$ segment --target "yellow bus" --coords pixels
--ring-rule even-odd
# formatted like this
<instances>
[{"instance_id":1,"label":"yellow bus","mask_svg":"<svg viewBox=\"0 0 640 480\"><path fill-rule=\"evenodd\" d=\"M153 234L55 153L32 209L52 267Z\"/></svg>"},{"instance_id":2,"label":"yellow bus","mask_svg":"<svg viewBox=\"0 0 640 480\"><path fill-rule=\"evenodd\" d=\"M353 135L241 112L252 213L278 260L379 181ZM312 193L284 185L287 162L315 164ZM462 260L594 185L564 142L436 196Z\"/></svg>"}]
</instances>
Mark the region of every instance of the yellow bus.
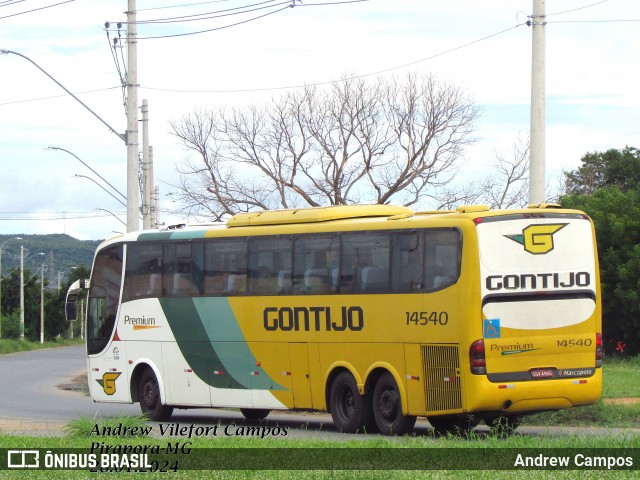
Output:
<instances>
[{"instance_id":1,"label":"yellow bus","mask_svg":"<svg viewBox=\"0 0 640 480\"><path fill-rule=\"evenodd\" d=\"M168 420L174 408L238 407L248 419L263 419L271 410L308 409L330 412L336 428L343 432L378 431L389 436L410 433L418 416L425 416L438 431L475 427L479 422L515 428L524 414L596 403L600 397L602 352L600 283L593 224L586 214L545 204L519 210L493 211L485 206L461 207L453 211L415 212L405 207L382 205L339 206L237 214L225 223L129 233L106 241L97 249L89 285L86 321L89 385L93 401L140 403L142 412L155 421ZM68 293L69 316L75 316L74 301L82 285L76 283Z\"/></svg>"}]
</instances>

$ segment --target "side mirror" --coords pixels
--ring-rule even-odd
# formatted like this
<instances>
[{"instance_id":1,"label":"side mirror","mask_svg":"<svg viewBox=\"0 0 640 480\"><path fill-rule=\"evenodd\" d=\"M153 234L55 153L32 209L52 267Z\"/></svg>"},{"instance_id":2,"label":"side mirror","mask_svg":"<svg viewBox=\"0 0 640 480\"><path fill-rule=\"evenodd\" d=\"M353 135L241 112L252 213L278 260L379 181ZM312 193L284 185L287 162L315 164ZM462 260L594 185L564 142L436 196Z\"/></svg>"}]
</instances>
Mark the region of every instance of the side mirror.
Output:
<instances>
[{"instance_id":1,"label":"side mirror","mask_svg":"<svg viewBox=\"0 0 640 480\"><path fill-rule=\"evenodd\" d=\"M78 294L72 294L67 296L65 307L65 317L68 322L77 320L77 306Z\"/></svg>"},{"instance_id":2,"label":"side mirror","mask_svg":"<svg viewBox=\"0 0 640 480\"><path fill-rule=\"evenodd\" d=\"M81 279L74 282L69 288L66 296L65 309L65 317L67 321L75 321L77 318L77 303L80 293L84 290L89 289L89 281L85 279Z\"/></svg>"}]
</instances>

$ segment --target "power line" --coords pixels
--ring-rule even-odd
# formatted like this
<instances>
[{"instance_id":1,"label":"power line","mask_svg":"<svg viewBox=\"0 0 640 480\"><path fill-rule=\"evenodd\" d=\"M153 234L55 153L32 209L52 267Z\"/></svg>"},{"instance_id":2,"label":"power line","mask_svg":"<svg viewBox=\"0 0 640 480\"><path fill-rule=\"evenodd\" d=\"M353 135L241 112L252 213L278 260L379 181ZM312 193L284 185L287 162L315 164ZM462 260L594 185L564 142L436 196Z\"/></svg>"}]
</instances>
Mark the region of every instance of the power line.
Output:
<instances>
[{"instance_id":1,"label":"power line","mask_svg":"<svg viewBox=\"0 0 640 480\"><path fill-rule=\"evenodd\" d=\"M221 3L227 2L233 0L213 0L209 1L177 5L159 7L153 7L142 9L137 9L138 12L147 11L167 9L178 8L192 6L202 5L206 4Z\"/></svg>"},{"instance_id":2,"label":"power line","mask_svg":"<svg viewBox=\"0 0 640 480\"><path fill-rule=\"evenodd\" d=\"M44 97L29 99L18 100L7 102L0 103L0 106L7 105L23 103L52 99L66 97L68 96L65 94L56 95L52 96ZM78 95L92 93L122 88L119 86L114 87L109 87L100 89L90 90L75 93Z\"/></svg>"},{"instance_id":3,"label":"power line","mask_svg":"<svg viewBox=\"0 0 640 480\"><path fill-rule=\"evenodd\" d=\"M274 5L260 7L259 6L275 2L277 0L267 0L262 2L238 7L196 14L147 20L139 20L135 22L137 24L174 23L203 20L251 12L253 11L285 4L291 4L290 0L285 1ZM235 13L223 15L219 15L228 12L235 12ZM260 8L245 10L252 7L258 7ZM241 9L243 11L236 12Z\"/></svg>"},{"instance_id":4,"label":"power line","mask_svg":"<svg viewBox=\"0 0 640 480\"><path fill-rule=\"evenodd\" d=\"M42 7L13 14L1 17L0 16L0 20L3 19L21 15L23 14L30 13L50 8L75 1L76 0L66 0L55 4Z\"/></svg>"},{"instance_id":5,"label":"power line","mask_svg":"<svg viewBox=\"0 0 640 480\"><path fill-rule=\"evenodd\" d=\"M430 60L467 47L513 30L526 24L525 22L514 26L458 46L415 61L381 70L354 76L353 78L363 78L400 69ZM329 80L331 81L318 82L310 84L247 89L221 90L189 90L169 89L141 86L142 89L182 93L246 93L253 92L283 90L319 86L335 83L337 80Z\"/></svg>"},{"instance_id":6,"label":"power line","mask_svg":"<svg viewBox=\"0 0 640 480\"><path fill-rule=\"evenodd\" d=\"M226 9L202 14L179 17L171 17L164 19L141 21L135 23L151 25L153 24L176 23L198 20L211 19L244 14L266 9L274 8L283 5L283 7L255 17L223 26L186 33L139 37L138 40L152 39L171 38L207 33L224 29L255 21L280 12L288 8L315 6L328 6L355 3L367 2L371 0L348 0L329 2L306 4L298 3L302 0L289 0L271 5L264 5L276 1L274 0L268 0L266 1L247 5L230 9ZM246 9L250 7L257 7L255 8ZM201 17L199 18L190 18L192 17Z\"/></svg>"},{"instance_id":7,"label":"power line","mask_svg":"<svg viewBox=\"0 0 640 480\"><path fill-rule=\"evenodd\" d=\"M600 20L558 20L545 22L548 23L607 23L630 22L640 22L640 19L604 19Z\"/></svg>"},{"instance_id":8,"label":"power line","mask_svg":"<svg viewBox=\"0 0 640 480\"><path fill-rule=\"evenodd\" d=\"M282 11L289 8L293 8L292 5L288 5L279 9L246 20L223 26L214 28L197 31L189 32L178 34L164 35L156 36L138 37L138 40L160 39L167 38L171 38L187 36L210 32L224 29L239 25L244 24L258 20Z\"/></svg>"},{"instance_id":9,"label":"power line","mask_svg":"<svg viewBox=\"0 0 640 480\"><path fill-rule=\"evenodd\" d=\"M546 17L568 13L585 9L604 3L608 2L610 0L602 0L595 3L581 7L576 8L569 10L559 12L549 13L545 14Z\"/></svg>"},{"instance_id":10,"label":"power line","mask_svg":"<svg viewBox=\"0 0 640 480\"><path fill-rule=\"evenodd\" d=\"M4 1L0 1L0 7L9 6L19 3L21 3L27 0L6 0Z\"/></svg>"}]
</instances>

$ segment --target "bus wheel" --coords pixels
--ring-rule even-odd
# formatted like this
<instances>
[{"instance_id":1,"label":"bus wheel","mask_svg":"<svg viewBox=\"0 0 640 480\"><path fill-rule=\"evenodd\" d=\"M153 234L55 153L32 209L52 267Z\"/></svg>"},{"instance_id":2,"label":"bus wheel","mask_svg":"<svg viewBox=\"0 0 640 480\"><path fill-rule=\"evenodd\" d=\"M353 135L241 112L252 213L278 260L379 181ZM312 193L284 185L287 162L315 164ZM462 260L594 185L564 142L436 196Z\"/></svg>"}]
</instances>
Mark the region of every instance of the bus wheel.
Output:
<instances>
[{"instance_id":1,"label":"bus wheel","mask_svg":"<svg viewBox=\"0 0 640 480\"><path fill-rule=\"evenodd\" d=\"M336 376L331 386L329 400L329 404L333 422L337 429L343 433L354 433L358 431L369 431L368 427L373 423L372 407L369 395L361 396L359 393L356 382L352 375L345 370Z\"/></svg>"},{"instance_id":2,"label":"bus wheel","mask_svg":"<svg viewBox=\"0 0 640 480\"><path fill-rule=\"evenodd\" d=\"M443 435L451 433L454 434L466 434L470 432L479 424L479 420L476 416L467 414L457 415L448 415L430 416L426 418L437 433Z\"/></svg>"},{"instance_id":3,"label":"bus wheel","mask_svg":"<svg viewBox=\"0 0 640 480\"><path fill-rule=\"evenodd\" d=\"M244 417L249 420L261 420L265 418L269 415L270 411L271 410L265 409L241 408L240 410Z\"/></svg>"},{"instance_id":4,"label":"bus wheel","mask_svg":"<svg viewBox=\"0 0 640 480\"><path fill-rule=\"evenodd\" d=\"M385 373L376 382L373 394L373 411L376 423L380 432L386 435L404 435L412 431L416 421L416 417L402 414L402 404L399 391L396 382L391 374Z\"/></svg>"},{"instance_id":5,"label":"bus wheel","mask_svg":"<svg viewBox=\"0 0 640 480\"><path fill-rule=\"evenodd\" d=\"M498 416L486 417L485 420L486 425L490 427L492 433L498 436L503 437L509 436L515 431L522 421L522 417L517 415L496 415Z\"/></svg>"},{"instance_id":6,"label":"bus wheel","mask_svg":"<svg viewBox=\"0 0 640 480\"><path fill-rule=\"evenodd\" d=\"M142 413L150 419L154 421L164 421L170 418L174 408L161 403L160 391L158 382L155 375L151 369L146 369L141 377L139 385L138 396Z\"/></svg>"}]
</instances>

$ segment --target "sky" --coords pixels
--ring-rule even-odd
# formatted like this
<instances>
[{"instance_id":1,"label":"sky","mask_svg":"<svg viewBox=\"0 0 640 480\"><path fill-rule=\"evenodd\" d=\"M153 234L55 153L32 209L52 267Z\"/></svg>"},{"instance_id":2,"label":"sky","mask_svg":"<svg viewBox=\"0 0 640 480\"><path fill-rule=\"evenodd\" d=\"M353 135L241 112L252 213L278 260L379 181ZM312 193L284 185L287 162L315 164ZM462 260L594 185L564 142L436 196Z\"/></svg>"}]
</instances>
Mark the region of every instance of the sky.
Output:
<instances>
[{"instance_id":1,"label":"sky","mask_svg":"<svg viewBox=\"0 0 640 480\"><path fill-rule=\"evenodd\" d=\"M136 0L138 21L238 9L268 8L222 18L138 26L138 99L149 103L149 136L154 154L155 181L160 191L160 221L170 224L190 221L174 213L170 194L179 178L176 167L192 156L170 132L170 123L196 110L228 106L236 107L265 102L296 86L329 82L350 73L368 78L425 74L460 85L482 111L474 131L476 142L465 151L463 173L471 179L483 172L497 152L509 152L514 142L529 135L531 59L531 28L526 25L534 0L371 0L346 3L329 0L304 0L287 9L288 1L232 0ZM73 156L78 157L120 191L126 194L126 149L123 141L29 61L15 54L0 55L0 235L65 233L80 239L102 239L125 230L126 212L105 183ZM585 153L640 145L640 90L637 83L637 66L640 50L640 2L625 0L559 0L546 2L546 167L548 184L558 183L562 171L576 168ZM117 50L115 62L104 22L110 22L110 39L118 35L116 24L126 20L127 0L0 0L0 48L25 55L79 98L120 134L127 128L119 73L126 51Z\"/></svg>"}]
</instances>

